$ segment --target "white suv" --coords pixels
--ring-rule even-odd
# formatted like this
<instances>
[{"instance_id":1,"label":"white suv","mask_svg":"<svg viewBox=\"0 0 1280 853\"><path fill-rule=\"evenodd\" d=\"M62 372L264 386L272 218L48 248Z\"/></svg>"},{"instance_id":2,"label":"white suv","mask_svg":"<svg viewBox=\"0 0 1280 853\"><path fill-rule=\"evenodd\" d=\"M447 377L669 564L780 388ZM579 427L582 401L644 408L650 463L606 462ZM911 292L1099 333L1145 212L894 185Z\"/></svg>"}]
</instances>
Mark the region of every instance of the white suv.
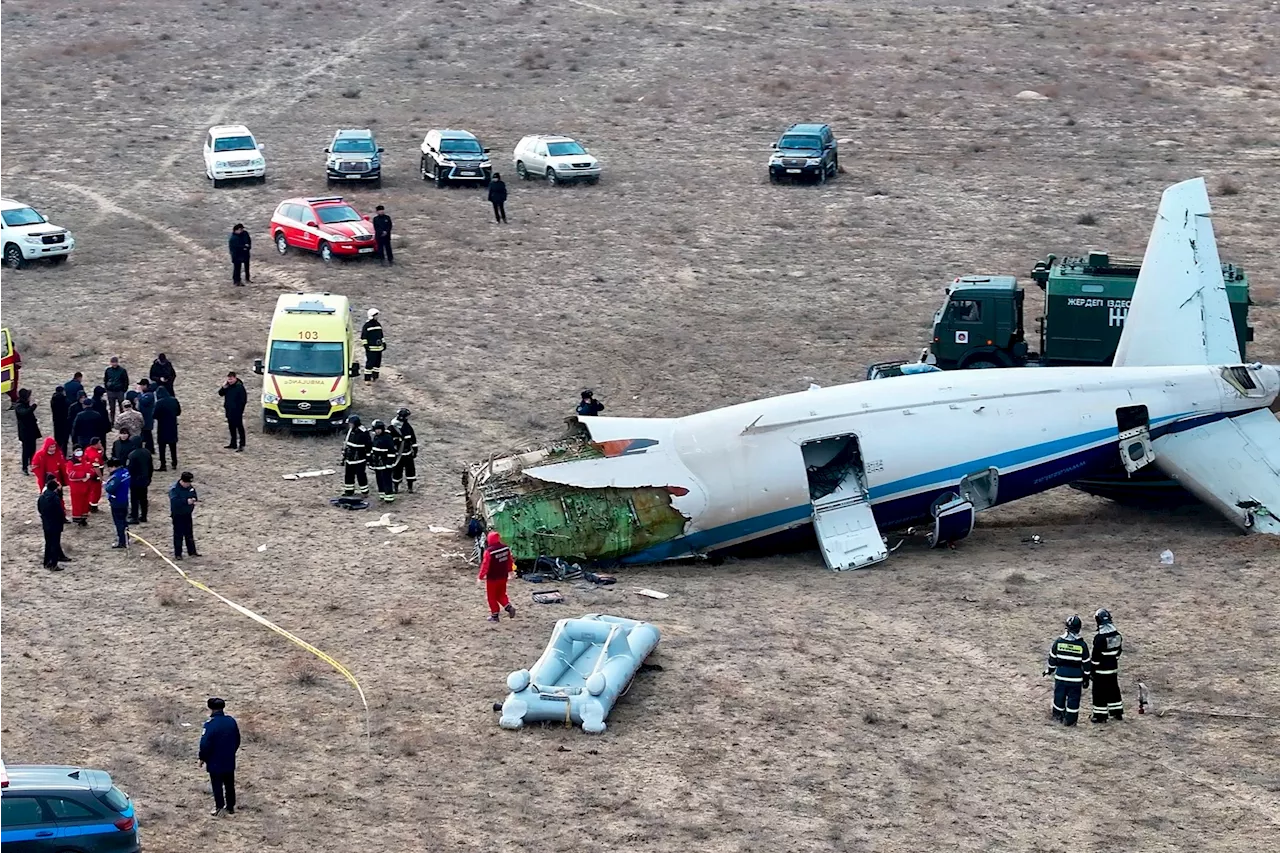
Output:
<instances>
[{"instance_id":1,"label":"white suv","mask_svg":"<svg viewBox=\"0 0 1280 853\"><path fill-rule=\"evenodd\" d=\"M262 152L264 146L256 141L252 133L243 125L213 126L207 133L203 149L206 175L215 187L221 186L222 181L253 178L260 183L265 182L266 164Z\"/></svg>"},{"instance_id":2,"label":"white suv","mask_svg":"<svg viewBox=\"0 0 1280 853\"><path fill-rule=\"evenodd\" d=\"M526 180L536 177L543 177L551 184L583 181L589 184L595 184L600 180L601 168L599 161L585 148L572 138L556 135L531 135L523 137L516 147L513 156L514 167L518 176Z\"/></svg>"},{"instance_id":3,"label":"white suv","mask_svg":"<svg viewBox=\"0 0 1280 853\"><path fill-rule=\"evenodd\" d=\"M0 198L0 241L3 245L3 262L9 269L19 269L30 260L47 259L55 263L64 262L74 249L75 243L73 236L68 230L50 223L38 212L28 205L6 198Z\"/></svg>"}]
</instances>

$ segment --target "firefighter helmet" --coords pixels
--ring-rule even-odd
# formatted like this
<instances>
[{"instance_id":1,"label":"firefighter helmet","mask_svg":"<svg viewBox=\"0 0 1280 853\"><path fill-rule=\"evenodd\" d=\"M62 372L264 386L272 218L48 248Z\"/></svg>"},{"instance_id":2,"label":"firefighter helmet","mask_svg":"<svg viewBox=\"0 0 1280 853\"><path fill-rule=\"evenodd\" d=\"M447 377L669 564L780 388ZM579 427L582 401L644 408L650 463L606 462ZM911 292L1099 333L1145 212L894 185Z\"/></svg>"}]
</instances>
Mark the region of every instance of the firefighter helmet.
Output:
<instances>
[{"instance_id":1,"label":"firefighter helmet","mask_svg":"<svg viewBox=\"0 0 1280 853\"><path fill-rule=\"evenodd\" d=\"M371 429L375 430L375 431L380 429L385 430L386 426L384 422L380 419L375 419L371 425Z\"/></svg>"},{"instance_id":2,"label":"firefighter helmet","mask_svg":"<svg viewBox=\"0 0 1280 853\"><path fill-rule=\"evenodd\" d=\"M407 407L401 407L397 412L397 417L402 420L409 419L411 412Z\"/></svg>"},{"instance_id":3,"label":"firefighter helmet","mask_svg":"<svg viewBox=\"0 0 1280 853\"><path fill-rule=\"evenodd\" d=\"M1082 627L1082 619L1077 615L1073 615L1065 620L1065 626L1067 630L1073 633L1078 633Z\"/></svg>"},{"instance_id":4,"label":"firefighter helmet","mask_svg":"<svg viewBox=\"0 0 1280 853\"><path fill-rule=\"evenodd\" d=\"M358 415L352 414L347 419L347 423L358 427L361 423L361 419Z\"/></svg>"},{"instance_id":5,"label":"firefighter helmet","mask_svg":"<svg viewBox=\"0 0 1280 853\"><path fill-rule=\"evenodd\" d=\"M1100 608L1094 613L1095 620L1098 627L1112 623L1112 617L1109 611L1104 608Z\"/></svg>"}]
</instances>

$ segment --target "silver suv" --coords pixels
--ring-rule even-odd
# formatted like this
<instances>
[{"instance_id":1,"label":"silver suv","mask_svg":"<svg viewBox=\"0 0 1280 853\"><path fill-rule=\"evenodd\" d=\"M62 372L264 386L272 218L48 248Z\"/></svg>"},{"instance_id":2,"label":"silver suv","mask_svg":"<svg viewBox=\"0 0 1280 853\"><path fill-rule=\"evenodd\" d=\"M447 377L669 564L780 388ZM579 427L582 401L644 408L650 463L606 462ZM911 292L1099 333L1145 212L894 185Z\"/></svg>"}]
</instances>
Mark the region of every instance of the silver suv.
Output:
<instances>
[{"instance_id":1,"label":"silver suv","mask_svg":"<svg viewBox=\"0 0 1280 853\"><path fill-rule=\"evenodd\" d=\"M493 173L488 148L483 147L474 134L463 130L435 129L427 133L421 146L420 172L423 180L434 180L437 186L442 187L452 182L488 184Z\"/></svg>"},{"instance_id":2,"label":"silver suv","mask_svg":"<svg viewBox=\"0 0 1280 853\"><path fill-rule=\"evenodd\" d=\"M330 145L324 149L327 159L326 167L327 181L330 186L336 181L350 181L371 182L376 186L381 186L381 155L385 149L378 146L371 129L341 129L336 132Z\"/></svg>"}]
</instances>

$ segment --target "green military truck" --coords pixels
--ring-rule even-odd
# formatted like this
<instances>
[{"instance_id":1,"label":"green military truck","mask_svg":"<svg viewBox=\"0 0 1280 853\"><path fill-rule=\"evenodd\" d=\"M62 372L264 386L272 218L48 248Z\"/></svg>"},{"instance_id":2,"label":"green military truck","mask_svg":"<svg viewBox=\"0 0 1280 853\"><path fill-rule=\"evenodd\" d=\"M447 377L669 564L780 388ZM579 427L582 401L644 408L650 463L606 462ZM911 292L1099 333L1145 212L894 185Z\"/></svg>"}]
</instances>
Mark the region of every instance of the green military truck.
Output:
<instances>
[{"instance_id":1,"label":"green military truck","mask_svg":"<svg viewBox=\"0 0 1280 853\"><path fill-rule=\"evenodd\" d=\"M1108 366L1113 361L1141 265L1139 261L1113 259L1105 252L1090 251L1086 256L1058 259L1053 255L1035 265L1030 275L1045 294L1044 313L1035 318L1039 352L1031 350L1024 324L1024 292L1015 277L1006 275L974 275L957 278L947 288L947 299L935 315L929 360L942 370L1031 366ZM1222 268L1242 355L1253 334L1247 323L1250 303L1247 276L1239 266L1225 263Z\"/></svg>"},{"instance_id":2,"label":"green military truck","mask_svg":"<svg viewBox=\"0 0 1280 853\"><path fill-rule=\"evenodd\" d=\"M1082 257L1057 258L1053 255L1033 266L1031 277L1046 295L1043 314L1035 318L1039 352L1033 351L1025 333L1024 292L1013 275L973 275L956 278L946 289L946 299L934 316L932 342L917 365L891 361L868 367L867 379L878 379L922 370L1052 366L1108 366L1113 362L1141 265L1139 261L1112 259L1107 252L1092 251ZM1094 495L1131 503L1181 503L1195 500L1177 484L1150 466L1129 477L1117 457L1116 473L1071 483L1073 487ZM1254 332L1248 325L1249 285L1242 267L1225 263L1222 268L1242 359Z\"/></svg>"}]
</instances>

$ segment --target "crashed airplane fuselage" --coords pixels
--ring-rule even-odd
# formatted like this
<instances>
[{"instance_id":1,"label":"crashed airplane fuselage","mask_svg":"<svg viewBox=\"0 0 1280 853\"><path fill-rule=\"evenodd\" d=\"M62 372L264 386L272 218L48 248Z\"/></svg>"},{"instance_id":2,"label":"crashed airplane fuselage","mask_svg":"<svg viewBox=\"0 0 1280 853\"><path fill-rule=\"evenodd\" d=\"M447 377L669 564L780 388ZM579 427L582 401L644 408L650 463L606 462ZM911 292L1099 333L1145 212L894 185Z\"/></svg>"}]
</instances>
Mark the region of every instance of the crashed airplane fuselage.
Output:
<instances>
[{"instance_id":1,"label":"crashed airplane fuselage","mask_svg":"<svg viewBox=\"0 0 1280 853\"><path fill-rule=\"evenodd\" d=\"M976 512L1116 468L1118 461L1132 471L1153 463L1243 528L1280 534L1280 422L1268 410L1280 393L1280 375L1275 367L1240 363L1202 180L1197 178L1165 191L1114 367L971 371L926 373L805 391L672 419L585 417L575 419L577 434L547 448L496 458L469 468L464 478L470 512L509 541L519 559L548 556L644 563L698 555L812 523L828 566L841 569L869 565L887 556L882 531L924 524L934 545L968 536Z\"/></svg>"}]
</instances>

